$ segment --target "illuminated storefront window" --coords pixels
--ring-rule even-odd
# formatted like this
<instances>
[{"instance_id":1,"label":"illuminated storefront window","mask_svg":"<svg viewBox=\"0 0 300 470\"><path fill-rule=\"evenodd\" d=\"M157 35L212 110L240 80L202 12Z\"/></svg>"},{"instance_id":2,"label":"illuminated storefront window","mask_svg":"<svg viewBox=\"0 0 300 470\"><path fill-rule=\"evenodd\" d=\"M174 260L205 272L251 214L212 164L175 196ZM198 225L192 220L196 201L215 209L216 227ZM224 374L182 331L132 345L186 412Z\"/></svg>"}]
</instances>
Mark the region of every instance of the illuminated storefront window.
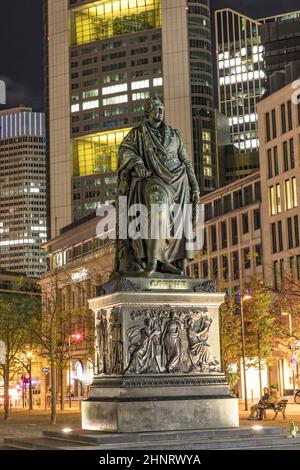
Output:
<instances>
[{"instance_id":1,"label":"illuminated storefront window","mask_svg":"<svg viewBox=\"0 0 300 470\"><path fill-rule=\"evenodd\" d=\"M77 45L92 42L125 34L162 27L161 0L109 0L107 1L99 1L88 7L79 9L72 14L72 43Z\"/></svg>"},{"instance_id":2,"label":"illuminated storefront window","mask_svg":"<svg viewBox=\"0 0 300 470\"><path fill-rule=\"evenodd\" d=\"M73 176L87 176L97 174L116 172L117 166L117 159L118 147L130 129L121 129L118 130L91 135L77 139L73 141Z\"/></svg>"}]
</instances>

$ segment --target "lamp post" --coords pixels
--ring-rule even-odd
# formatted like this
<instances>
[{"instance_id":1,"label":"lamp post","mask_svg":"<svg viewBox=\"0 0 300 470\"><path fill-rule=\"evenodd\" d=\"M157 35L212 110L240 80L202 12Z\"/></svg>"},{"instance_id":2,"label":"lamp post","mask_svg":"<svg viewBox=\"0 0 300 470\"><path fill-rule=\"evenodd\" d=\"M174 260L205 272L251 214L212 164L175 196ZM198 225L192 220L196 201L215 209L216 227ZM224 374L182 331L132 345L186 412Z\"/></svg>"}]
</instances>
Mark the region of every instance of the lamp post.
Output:
<instances>
[{"instance_id":1,"label":"lamp post","mask_svg":"<svg viewBox=\"0 0 300 470\"><path fill-rule=\"evenodd\" d=\"M243 367L243 375L244 389L244 393L245 411L248 411L248 403L247 390L246 369L246 364L245 359L246 361L245 346L245 334L244 315L244 311L243 304L245 300L247 300L251 299L251 295L247 292L244 296L240 295L241 318L241 323L242 343L242 347Z\"/></svg>"},{"instance_id":2,"label":"lamp post","mask_svg":"<svg viewBox=\"0 0 300 470\"><path fill-rule=\"evenodd\" d=\"M287 312L282 312L283 317L284 316L288 316L289 322L289 335L292 340L293 333L292 324L292 317L291 313ZM296 389L295 370L295 363L293 362L294 356L293 354L292 359L292 372L293 390L293 394L295 397ZM292 344L291 346L291 351L292 349Z\"/></svg>"},{"instance_id":3,"label":"lamp post","mask_svg":"<svg viewBox=\"0 0 300 470\"><path fill-rule=\"evenodd\" d=\"M29 409L32 410L33 408L33 403L32 384L32 352L30 351L26 353L28 361L28 366L29 384Z\"/></svg>"},{"instance_id":4,"label":"lamp post","mask_svg":"<svg viewBox=\"0 0 300 470\"><path fill-rule=\"evenodd\" d=\"M69 366L68 376L69 378L69 408L71 408L71 335L69 335L68 342L68 346Z\"/></svg>"}]
</instances>

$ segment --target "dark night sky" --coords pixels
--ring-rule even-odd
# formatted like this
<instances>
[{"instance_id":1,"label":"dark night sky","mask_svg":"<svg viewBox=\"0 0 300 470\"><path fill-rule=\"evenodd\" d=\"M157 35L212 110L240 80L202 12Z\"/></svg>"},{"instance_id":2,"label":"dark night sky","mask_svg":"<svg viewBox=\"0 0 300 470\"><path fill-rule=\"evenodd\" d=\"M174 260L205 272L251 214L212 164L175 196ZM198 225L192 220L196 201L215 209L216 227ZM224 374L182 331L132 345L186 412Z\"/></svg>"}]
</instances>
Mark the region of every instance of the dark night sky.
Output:
<instances>
[{"instance_id":1,"label":"dark night sky","mask_svg":"<svg viewBox=\"0 0 300 470\"><path fill-rule=\"evenodd\" d=\"M43 110L43 36L42 13L42 0L15 0L11 2L1 1L0 29L0 79L6 80L8 91L8 106L16 106L20 104L31 106L38 111ZM227 7L239 10L254 17L270 16L275 14L300 8L299 0L255 0L212 0L212 8L219 8Z\"/></svg>"}]
</instances>

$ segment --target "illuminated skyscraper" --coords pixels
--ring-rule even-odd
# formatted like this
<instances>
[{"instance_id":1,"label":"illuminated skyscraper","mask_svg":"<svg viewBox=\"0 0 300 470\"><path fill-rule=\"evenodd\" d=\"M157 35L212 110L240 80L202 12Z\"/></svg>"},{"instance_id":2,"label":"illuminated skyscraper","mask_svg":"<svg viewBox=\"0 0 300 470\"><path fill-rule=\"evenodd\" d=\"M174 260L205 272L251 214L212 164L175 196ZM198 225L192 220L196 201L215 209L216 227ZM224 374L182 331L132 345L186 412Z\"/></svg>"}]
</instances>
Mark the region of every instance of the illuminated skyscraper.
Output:
<instances>
[{"instance_id":1,"label":"illuminated skyscraper","mask_svg":"<svg viewBox=\"0 0 300 470\"><path fill-rule=\"evenodd\" d=\"M257 119L256 106L266 90L268 74L283 68L287 60L294 57L291 48L295 49L295 43L300 41L295 37L300 28L294 24L300 21L300 11L259 19L250 18L236 11L229 9L223 9L215 12L215 25L217 52L218 99L219 111L229 117L232 142L239 150L244 151L257 149L259 145L257 134ZM266 51L260 33L262 27L266 42ZM279 60L279 49L282 49L282 54L286 59ZM274 47L274 40L282 39ZM294 29L289 28L293 21ZM288 34L289 40L285 41Z\"/></svg>"},{"instance_id":2,"label":"illuminated skyscraper","mask_svg":"<svg viewBox=\"0 0 300 470\"><path fill-rule=\"evenodd\" d=\"M60 228L81 218L103 204L113 200L116 183L117 151L118 145L129 130L143 119L143 103L149 95L157 94L164 100L166 111L166 122L181 131L188 151L193 161L202 192L213 191L217 183L211 44L210 0L100 0L96 1L78 0L48 0L45 4L45 23L48 40L46 51L46 80L48 92L46 103L49 113L49 155L51 236L57 235Z\"/></svg>"},{"instance_id":3,"label":"illuminated skyscraper","mask_svg":"<svg viewBox=\"0 0 300 470\"><path fill-rule=\"evenodd\" d=\"M39 277L46 269L44 251L39 246L46 241L46 180L45 147L45 137L44 114L32 112L32 108L21 107L0 111L0 209L1 213L0 222L0 267L9 271L16 271L32 277Z\"/></svg>"},{"instance_id":4,"label":"illuminated skyscraper","mask_svg":"<svg viewBox=\"0 0 300 470\"><path fill-rule=\"evenodd\" d=\"M232 143L242 151L251 150L258 148L257 133L256 104L264 92L265 76L263 65L262 47L259 37L259 22L232 10L226 9L215 12L216 26L217 60L219 103L219 111L228 116L231 130Z\"/></svg>"}]
</instances>

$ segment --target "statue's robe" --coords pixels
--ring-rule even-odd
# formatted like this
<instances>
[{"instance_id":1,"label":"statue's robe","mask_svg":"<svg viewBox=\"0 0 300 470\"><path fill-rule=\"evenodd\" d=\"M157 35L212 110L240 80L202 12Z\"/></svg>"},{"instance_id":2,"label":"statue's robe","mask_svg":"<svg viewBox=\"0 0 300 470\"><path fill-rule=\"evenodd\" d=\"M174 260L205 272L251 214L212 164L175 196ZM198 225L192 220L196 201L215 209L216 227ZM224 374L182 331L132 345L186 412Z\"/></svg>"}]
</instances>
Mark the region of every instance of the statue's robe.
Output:
<instances>
[{"instance_id":1,"label":"statue's robe","mask_svg":"<svg viewBox=\"0 0 300 470\"><path fill-rule=\"evenodd\" d=\"M151 204L165 205L171 207L176 203L184 214L186 204L191 204L191 192L199 191L198 185L193 168L186 151L181 137L178 131L162 123L162 139L157 138L157 131L153 130L150 123L146 121L130 131L121 144L119 149L118 172L118 196L128 196L128 208L135 204L142 204L148 208L148 216L149 236L151 232ZM144 269L146 260L150 258L155 258L163 264L185 259L194 259L194 253L187 245L185 236L179 239L174 237L174 227L178 227L175 215L168 217L170 236L162 237L158 239L129 239L117 243L117 257L116 270L120 272L132 272ZM151 177L141 179L134 176L134 170L137 164L142 164L151 173ZM160 220L165 224L167 220Z\"/></svg>"}]
</instances>

